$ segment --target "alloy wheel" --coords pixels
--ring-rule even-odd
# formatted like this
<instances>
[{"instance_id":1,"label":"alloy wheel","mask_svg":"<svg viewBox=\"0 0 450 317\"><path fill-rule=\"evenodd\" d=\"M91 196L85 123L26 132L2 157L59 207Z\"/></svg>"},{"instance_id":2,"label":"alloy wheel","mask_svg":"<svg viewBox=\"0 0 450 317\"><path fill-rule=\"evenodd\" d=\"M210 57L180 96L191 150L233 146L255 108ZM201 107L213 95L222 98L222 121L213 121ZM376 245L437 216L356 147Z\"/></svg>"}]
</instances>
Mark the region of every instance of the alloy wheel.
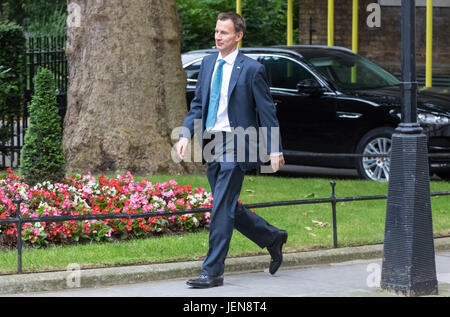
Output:
<instances>
[{"instance_id":1,"label":"alloy wheel","mask_svg":"<svg viewBox=\"0 0 450 317\"><path fill-rule=\"evenodd\" d=\"M375 181L382 182L389 182L390 162L390 157L369 157L363 157L362 161L364 170L367 176L371 179ZM363 152L364 154L383 155L391 155L391 139L384 137L377 137L369 142L365 147Z\"/></svg>"}]
</instances>

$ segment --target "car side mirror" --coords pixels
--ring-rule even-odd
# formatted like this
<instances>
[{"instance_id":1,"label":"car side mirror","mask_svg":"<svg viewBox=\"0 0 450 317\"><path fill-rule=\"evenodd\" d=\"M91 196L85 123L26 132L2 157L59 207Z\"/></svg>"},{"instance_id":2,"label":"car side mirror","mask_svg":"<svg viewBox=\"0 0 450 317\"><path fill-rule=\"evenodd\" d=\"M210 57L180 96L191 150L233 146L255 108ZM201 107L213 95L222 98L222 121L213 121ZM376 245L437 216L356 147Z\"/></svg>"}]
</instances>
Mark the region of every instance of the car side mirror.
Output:
<instances>
[{"instance_id":1,"label":"car side mirror","mask_svg":"<svg viewBox=\"0 0 450 317\"><path fill-rule=\"evenodd\" d=\"M301 93L303 93L311 95L319 95L326 91L326 88L321 86L315 79L307 79L300 81L297 85L297 90Z\"/></svg>"}]
</instances>

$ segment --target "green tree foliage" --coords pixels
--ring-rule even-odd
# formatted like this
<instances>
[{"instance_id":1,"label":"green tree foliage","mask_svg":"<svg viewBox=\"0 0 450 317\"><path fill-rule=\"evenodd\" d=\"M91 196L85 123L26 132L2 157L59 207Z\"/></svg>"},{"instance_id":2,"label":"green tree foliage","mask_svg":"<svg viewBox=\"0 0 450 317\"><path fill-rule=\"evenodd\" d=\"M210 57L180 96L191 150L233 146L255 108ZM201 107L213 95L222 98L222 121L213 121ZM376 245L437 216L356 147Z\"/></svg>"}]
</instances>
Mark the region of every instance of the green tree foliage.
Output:
<instances>
[{"instance_id":1,"label":"green tree foliage","mask_svg":"<svg viewBox=\"0 0 450 317\"><path fill-rule=\"evenodd\" d=\"M23 98L22 94L24 86L25 58L25 39L22 28L13 22L8 24L0 24L0 63L5 69L3 70L11 69L3 75L3 80L7 80L10 85L17 87L17 89L11 89L7 91L3 91L3 102L0 101L0 114L2 117L9 114L19 115Z\"/></svg>"},{"instance_id":2,"label":"green tree foliage","mask_svg":"<svg viewBox=\"0 0 450 317\"><path fill-rule=\"evenodd\" d=\"M287 8L287 0L242 0L242 13L247 25L247 30L243 40L243 46L260 46L281 45L286 44ZM182 51L185 52L189 50L211 48L214 44L214 30L217 16L219 12L236 11L236 0L177 0L178 9L183 29L183 42ZM298 1L294 0L294 43L298 37L298 18Z\"/></svg>"},{"instance_id":3,"label":"green tree foliage","mask_svg":"<svg viewBox=\"0 0 450 317\"><path fill-rule=\"evenodd\" d=\"M11 92L16 92L20 89L16 86L8 79L12 76L10 74L11 68L6 69L4 66L0 65L0 108L6 107L6 103L7 97Z\"/></svg>"},{"instance_id":4,"label":"green tree foliage","mask_svg":"<svg viewBox=\"0 0 450 317\"><path fill-rule=\"evenodd\" d=\"M11 132L11 127L13 123L13 117L8 114L7 100L9 95L13 92L18 92L19 88L12 83L10 74L11 68L7 69L4 66L0 65L0 116L5 119L0 127L0 151L6 154L7 150L3 146L10 140L13 135Z\"/></svg>"},{"instance_id":5,"label":"green tree foliage","mask_svg":"<svg viewBox=\"0 0 450 317\"><path fill-rule=\"evenodd\" d=\"M55 34L64 34L65 30L67 5L66 0L0 0L0 21L13 21L23 26L26 32L32 33ZM183 52L196 49L202 49L214 46L214 29L217 13L236 10L236 0L176 0L180 17L183 27ZM286 22L287 0L242 0L243 15L247 22L247 30L244 40L244 46L262 46L286 44ZM298 9L298 0L294 0L294 43L298 37Z\"/></svg>"},{"instance_id":6,"label":"green tree foliage","mask_svg":"<svg viewBox=\"0 0 450 317\"><path fill-rule=\"evenodd\" d=\"M242 0L242 13L246 21L247 27L247 33L246 31L244 46L258 46L281 45L286 45L287 21L287 0ZM293 9L294 43L298 42L298 0L294 0L293 3L294 8Z\"/></svg>"},{"instance_id":7,"label":"green tree foliage","mask_svg":"<svg viewBox=\"0 0 450 317\"><path fill-rule=\"evenodd\" d=\"M61 118L58 113L56 94L56 89L52 72L44 68L39 68L38 72L34 79L35 92L29 107L30 119L29 127L26 131L23 147L21 153L20 173L25 176L25 180L31 184L44 181L61 181L64 176L64 171L65 159L62 150L62 137Z\"/></svg>"},{"instance_id":8,"label":"green tree foliage","mask_svg":"<svg viewBox=\"0 0 450 317\"><path fill-rule=\"evenodd\" d=\"M0 127L0 151L5 155L7 150L4 146L13 136L13 128L14 120L21 114L23 98L25 63L25 39L22 28L18 25L14 23L0 24L0 115L1 122Z\"/></svg>"},{"instance_id":9,"label":"green tree foliage","mask_svg":"<svg viewBox=\"0 0 450 317\"><path fill-rule=\"evenodd\" d=\"M14 22L22 26L27 33L35 33L57 35L64 34L67 15L66 11L67 5L66 0L0 0L0 21L7 22Z\"/></svg>"}]
</instances>

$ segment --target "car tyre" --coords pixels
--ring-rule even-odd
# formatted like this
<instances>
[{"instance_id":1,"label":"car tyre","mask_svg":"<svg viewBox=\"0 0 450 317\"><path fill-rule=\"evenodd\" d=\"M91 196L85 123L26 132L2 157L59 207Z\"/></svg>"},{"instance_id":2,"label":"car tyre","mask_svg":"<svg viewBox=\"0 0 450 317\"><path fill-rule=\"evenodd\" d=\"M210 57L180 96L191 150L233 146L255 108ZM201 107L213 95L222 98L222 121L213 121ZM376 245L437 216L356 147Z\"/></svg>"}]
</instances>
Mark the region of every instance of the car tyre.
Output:
<instances>
[{"instance_id":1,"label":"car tyre","mask_svg":"<svg viewBox=\"0 0 450 317\"><path fill-rule=\"evenodd\" d=\"M382 127L371 130L362 137L357 146L356 151L357 154L364 154L387 155L391 155L392 135L394 132L394 128L390 127ZM380 182L389 182L390 158L378 157L369 157L356 157L356 168L360 177L364 179L372 180Z\"/></svg>"}]
</instances>

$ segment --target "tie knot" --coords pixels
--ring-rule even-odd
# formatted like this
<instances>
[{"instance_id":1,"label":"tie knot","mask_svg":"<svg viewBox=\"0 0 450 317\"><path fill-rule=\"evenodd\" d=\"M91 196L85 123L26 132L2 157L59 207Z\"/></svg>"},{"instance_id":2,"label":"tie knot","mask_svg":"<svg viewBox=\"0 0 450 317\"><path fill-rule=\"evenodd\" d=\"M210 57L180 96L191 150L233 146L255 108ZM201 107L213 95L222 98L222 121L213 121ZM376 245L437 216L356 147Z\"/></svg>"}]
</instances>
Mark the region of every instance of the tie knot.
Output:
<instances>
[{"instance_id":1,"label":"tie knot","mask_svg":"<svg viewBox=\"0 0 450 317\"><path fill-rule=\"evenodd\" d=\"M226 62L225 61L224 59L220 59L219 62L219 67L224 66L222 65Z\"/></svg>"}]
</instances>

